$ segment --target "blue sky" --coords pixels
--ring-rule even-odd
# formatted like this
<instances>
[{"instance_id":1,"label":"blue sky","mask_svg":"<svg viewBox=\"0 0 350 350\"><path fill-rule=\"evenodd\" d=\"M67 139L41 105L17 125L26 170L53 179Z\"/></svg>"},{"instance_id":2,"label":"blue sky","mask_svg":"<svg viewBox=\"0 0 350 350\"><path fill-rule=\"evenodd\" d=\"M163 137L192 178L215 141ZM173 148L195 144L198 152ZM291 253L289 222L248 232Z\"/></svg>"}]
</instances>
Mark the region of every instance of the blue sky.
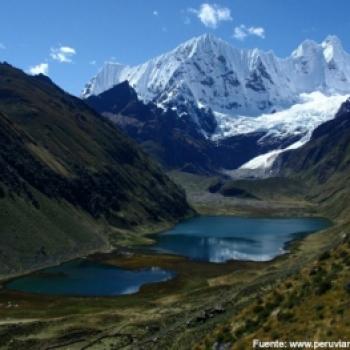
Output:
<instances>
[{"instance_id":1,"label":"blue sky","mask_svg":"<svg viewBox=\"0 0 350 350\"><path fill-rule=\"evenodd\" d=\"M173 48L189 38L210 32L226 40L236 47L256 47L266 50L272 49L279 56L287 56L302 41L308 37L320 42L329 34L335 34L341 39L346 50L350 52L350 22L348 18L350 11L350 2L346 0L230 0L207 1L185 0L13 0L2 1L0 15L0 61L6 61L27 71L33 67L33 72L46 71L55 82L68 91L78 95L83 86L97 71L104 61L113 60L127 64L137 64Z\"/></svg>"}]
</instances>

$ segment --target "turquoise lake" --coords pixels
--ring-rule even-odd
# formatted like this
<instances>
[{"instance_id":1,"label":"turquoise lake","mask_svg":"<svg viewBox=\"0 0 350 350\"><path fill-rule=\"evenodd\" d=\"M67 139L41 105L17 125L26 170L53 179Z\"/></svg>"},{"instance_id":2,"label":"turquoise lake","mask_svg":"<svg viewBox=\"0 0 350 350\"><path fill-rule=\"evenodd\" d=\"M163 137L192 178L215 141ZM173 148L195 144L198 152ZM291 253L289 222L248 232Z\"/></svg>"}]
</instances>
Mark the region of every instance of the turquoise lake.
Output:
<instances>
[{"instance_id":1,"label":"turquoise lake","mask_svg":"<svg viewBox=\"0 0 350 350\"><path fill-rule=\"evenodd\" d=\"M138 270L128 270L109 265L99 263L85 259L79 259L53 267L15 279L9 282L6 287L10 289L26 292L50 295L92 296L110 296L130 294L138 292L141 286L149 283L162 282L170 279L175 275L173 273L156 267Z\"/></svg>"},{"instance_id":2,"label":"turquoise lake","mask_svg":"<svg viewBox=\"0 0 350 350\"><path fill-rule=\"evenodd\" d=\"M194 260L222 263L230 260L253 261L268 261L286 252L286 245L293 240L330 226L330 222L324 219L312 218L247 218L223 216L202 216L190 219L178 224L174 228L156 236L156 244L148 248L156 252L169 253L184 256ZM167 281L175 276L174 272L161 269L157 267L134 270L130 270L100 263L87 259L79 259L15 279L6 284L7 288L19 291L52 295L89 296L112 296L137 293L143 284Z\"/></svg>"},{"instance_id":3,"label":"turquoise lake","mask_svg":"<svg viewBox=\"0 0 350 350\"><path fill-rule=\"evenodd\" d=\"M287 243L295 239L330 226L330 221L319 218L250 218L223 216L200 216L185 221L177 225L173 228L157 236L157 243L151 248L159 252L170 253L185 256L192 259L220 263L230 260L253 261L268 261L285 252Z\"/></svg>"}]
</instances>

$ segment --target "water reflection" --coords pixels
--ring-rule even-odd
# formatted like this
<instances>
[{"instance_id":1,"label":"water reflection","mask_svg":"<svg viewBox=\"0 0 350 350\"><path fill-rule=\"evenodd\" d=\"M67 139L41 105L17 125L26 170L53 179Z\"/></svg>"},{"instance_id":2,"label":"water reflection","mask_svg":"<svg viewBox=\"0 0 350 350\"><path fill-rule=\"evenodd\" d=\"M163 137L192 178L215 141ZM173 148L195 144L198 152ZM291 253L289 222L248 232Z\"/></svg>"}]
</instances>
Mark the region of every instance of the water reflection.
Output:
<instances>
[{"instance_id":1,"label":"water reflection","mask_svg":"<svg viewBox=\"0 0 350 350\"><path fill-rule=\"evenodd\" d=\"M198 217L179 224L174 228L158 236L157 243L153 248L158 251L177 254L189 257L193 259L214 262L223 262L234 259L236 260L267 261L285 252L285 244L298 236L307 234L321 229L329 225L328 221L322 219L310 218L275 219L257 218L217 217Z\"/></svg>"}]
</instances>

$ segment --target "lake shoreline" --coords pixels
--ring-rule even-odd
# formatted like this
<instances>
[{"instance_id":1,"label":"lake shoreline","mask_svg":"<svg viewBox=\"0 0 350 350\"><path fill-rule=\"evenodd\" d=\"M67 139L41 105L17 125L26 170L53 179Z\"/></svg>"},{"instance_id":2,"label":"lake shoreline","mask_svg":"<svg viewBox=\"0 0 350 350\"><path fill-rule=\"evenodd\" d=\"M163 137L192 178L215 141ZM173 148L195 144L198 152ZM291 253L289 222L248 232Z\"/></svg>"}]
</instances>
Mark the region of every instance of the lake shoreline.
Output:
<instances>
[{"instance_id":1,"label":"lake shoreline","mask_svg":"<svg viewBox=\"0 0 350 350\"><path fill-rule=\"evenodd\" d=\"M85 259L103 264L107 264L121 268L131 270L140 270L155 267L168 270L173 271L177 274L176 267L176 261L182 260L184 264L192 265L190 264L215 265L215 270L226 269L249 268L253 266L261 265L262 268L267 264L275 263L280 259L286 259L291 252L291 250L310 234L319 232L319 230L307 232L285 242L281 253L277 253L273 258L265 260L243 259L237 259L233 258L222 261L207 261L199 259L193 259L183 254L169 253L148 249L153 244L157 242L156 237L163 234L168 231L165 229L155 233L145 234L149 239L146 245L130 247L118 247L103 251L96 251L83 257L76 257L67 261L63 261L58 264L52 265L24 273L16 276L12 276L0 281L2 290L9 290L6 285L19 278L28 276L34 273L39 273L49 268L58 267L64 264L80 259ZM170 257L174 262L173 266L165 265L161 261L166 260ZM229 217L235 219L239 219L242 217L234 216L230 216L222 215L222 217ZM280 218L268 217L263 219L282 219ZM323 218L319 218L328 222L330 220ZM297 216L289 219L299 219ZM170 281L162 281L161 283L166 283ZM139 261L143 258L143 264ZM140 292L142 285L140 289L136 294ZM219 216L211 216L216 218ZM78 296L84 297L82 294ZM260 217L255 219L262 219Z\"/></svg>"},{"instance_id":2,"label":"lake shoreline","mask_svg":"<svg viewBox=\"0 0 350 350\"><path fill-rule=\"evenodd\" d=\"M193 200L191 190L188 194L190 204L195 209L195 213L191 217L200 215L221 216L238 216L250 218L268 217L269 218L293 217L298 218L328 218L321 215L315 208L304 203L294 202L289 203L281 202L274 202L262 200L257 201L245 200L236 200L229 198L229 202L234 201L229 207L210 200L204 202ZM154 244L153 235L158 235L182 221L188 219L187 217L175 222L171 222L152 225L145 225L141 227L136 227L135 230L121 230L117 229L117 233L112 233L111 238L114 240L104 247L98 247L71 255L62 257L59 261L54 262L50 261L35 267L23 270L18 272L0 275L0 289L3 282L9 279L15 278L66 262L77 258L86 257L93 254L103 252L111 252L117 249L125 249L125 247L131 247L138 246L140 242L143 245L149 245Z\"/></svg>"},{"instance_id":3,"label":"lake shoreline","mask_svg":"<svg viewBox=\"0 0 350 350\"><path fill-rule=\"evenodd\" d=\"M65 263L10 280L3 286L7 291L28 294L32 296L44 296L58 298L62 297L73 298L94 298L98 297L105 298L137 294L144 285L163 283L175 277L175 272L155 267L143 268L136 270L118 267L89 259L78 258Z\"/></svg>"},{"instance_id":4,"label":"lake shoreline","mask_svg":"<svg viewBox=\"0 0 350 350\"><path fill-rule=\"evenodd\" d=\"M95 248L88 250L83 253L80 253L63 258L58 261L54 262L48 262L41 264L37 267L32 268L23 270L19 272L4 275L0 275L0 291L3 290L3 285L7 283L8 281L31 274L42 270L48 268L62 265L63 264L80 258L82 259L87 258L95 254L106 253L110 253L114 251L121 250L126 250L127 248L122 245L114 245L110 243L104 247ZM137 235L139 239L145 238L149 235L155 235L170 228L174 226L179 222L188 218L183 219L175 222L163 223L154 225L138 227L133 231L130 230L125 232L127 234ZM117 234L123 235L125 231ZM144 244L148 244L147 240ZM133 245L131 242L131 246Z\"/></svg>"}]
</instances>

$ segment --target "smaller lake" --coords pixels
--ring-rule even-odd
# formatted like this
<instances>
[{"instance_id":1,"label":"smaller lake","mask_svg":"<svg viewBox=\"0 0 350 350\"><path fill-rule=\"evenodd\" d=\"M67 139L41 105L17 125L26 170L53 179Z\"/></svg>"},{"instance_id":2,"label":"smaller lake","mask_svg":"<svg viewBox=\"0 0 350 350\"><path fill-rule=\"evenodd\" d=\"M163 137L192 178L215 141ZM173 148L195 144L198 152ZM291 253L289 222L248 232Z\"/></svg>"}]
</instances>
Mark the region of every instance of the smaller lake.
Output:
<instances>
[{"instance_id":1,"label":"smaller lake","mask_svg":"<svg viewBox=\"0 0 350 350\"><path fill-rule=\"evenodd\" d=\"M6 288L25 292L36 293L51 295L108 296L131 294L138 292L141 286L145 284L166 281L174 277L175 273L155 267L137 270L128 270L83 259L79 259L53 267L12 280L6 286Z\"/></svg>"},{"instance_id":2,"label":"smaller lake","mask_svg":"<svg viewBox=\"0 0 350 350\"><path fill-rule=\"evenodd\" d=\"M157 243L151 248L159 252L176 254L188 257L192 259L219 263L230 260L253 261L268 261L285 252L285 248L287 243L295 239L330 226L330 222L324 219L316 218L250 218L223 216L200 216L185 221L177 225L173 228L157 236Z\"/></svg>"}]
</instances>

